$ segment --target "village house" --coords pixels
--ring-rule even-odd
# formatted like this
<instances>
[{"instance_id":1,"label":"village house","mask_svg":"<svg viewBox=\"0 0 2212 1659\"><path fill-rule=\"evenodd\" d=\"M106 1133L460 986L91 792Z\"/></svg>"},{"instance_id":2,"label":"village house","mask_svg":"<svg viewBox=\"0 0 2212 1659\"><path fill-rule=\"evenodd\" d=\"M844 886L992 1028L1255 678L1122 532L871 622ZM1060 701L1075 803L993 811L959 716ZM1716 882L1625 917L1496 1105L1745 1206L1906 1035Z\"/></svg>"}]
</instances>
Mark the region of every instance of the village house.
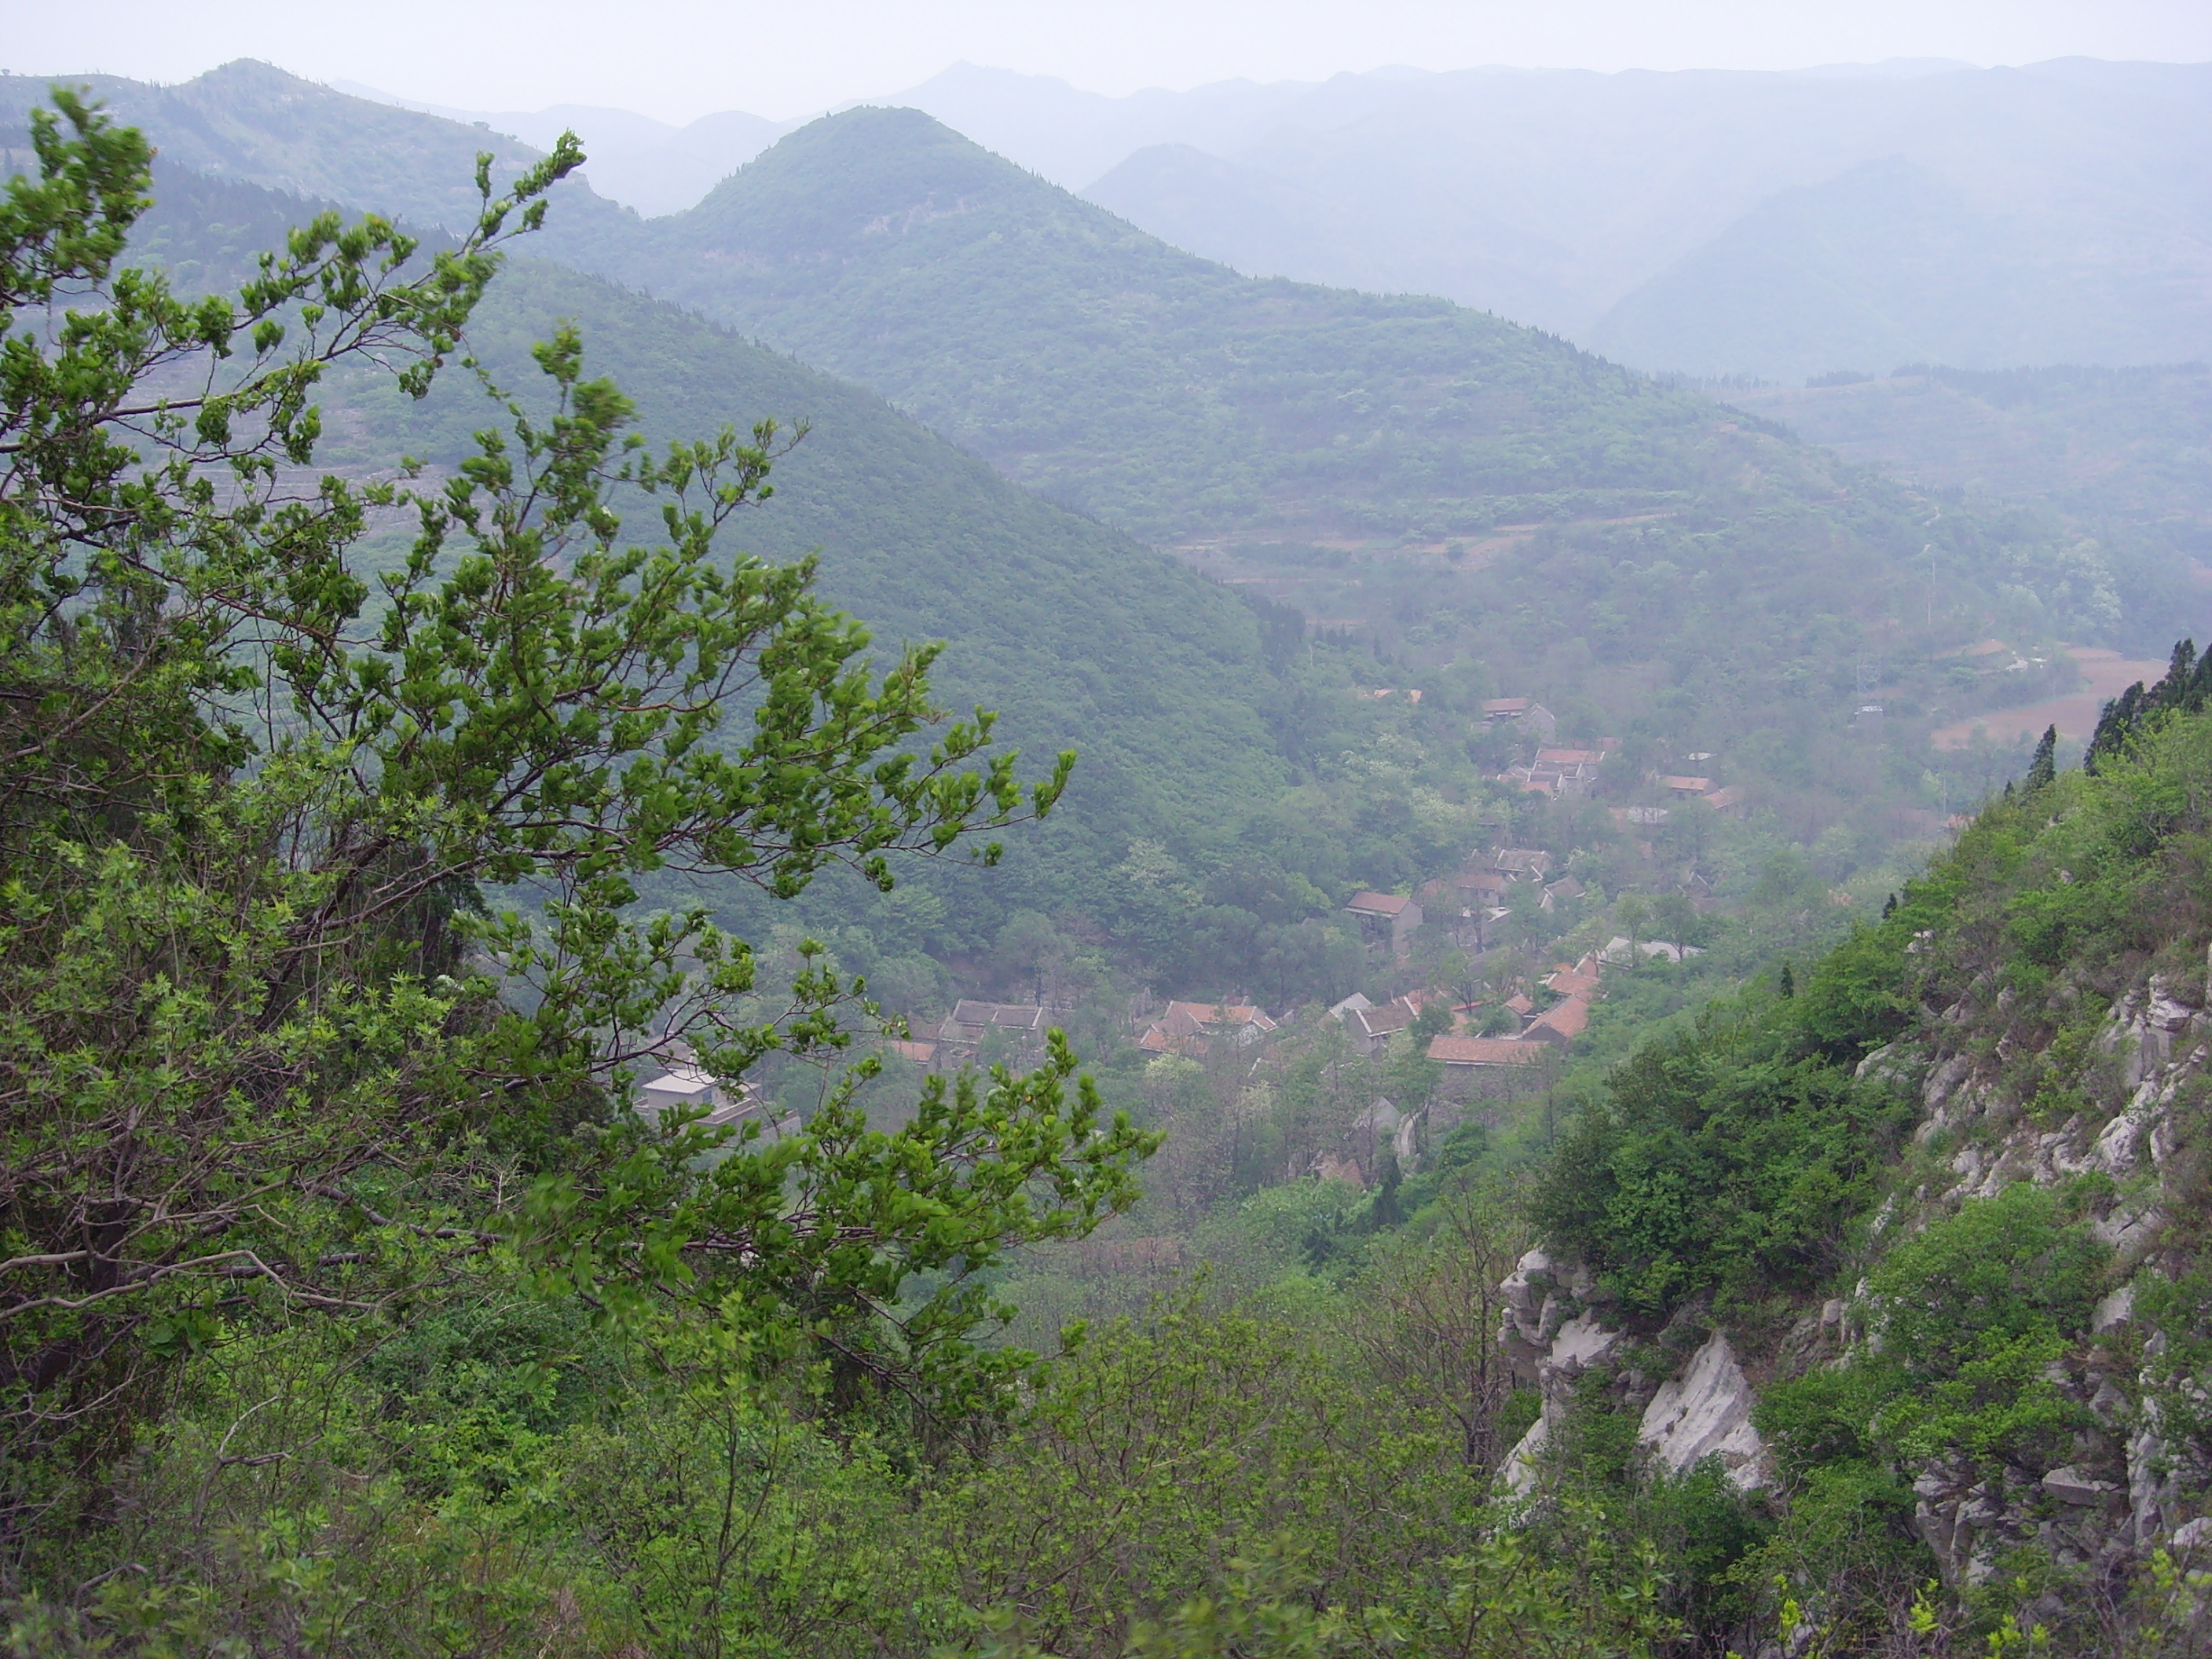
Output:
<instances>
[{"instance_id":1,"label":"village house","mask_svg":"<svg viewBox=\"0 0 2212 1659\"><path fill-rule=\"evenodd\" d=\"M1042 1006L1025 1005L1000 1005L961 999L938 1030L939 1042L951 1049L969 1051L957 1059L970 1059L987 1036L994 1033L1024 1052L1042 1047L1048 1024L1046 1012ZM948 1054L943 1057L949 1064L956 1056Z\"/></svg>"},{"instance_id":2,"label":"village house","mask_svg":"<svg viewBox=\"0 0 2212 1659\"><path fill-rule=\"evenodd\" d=\"M701 1122L706 1127L740 1126L750 1121L760 1123L763 1133L771 1137L795 1132L799 1126L796 1116L775 1115L756 1085L742 1081L733 1088L720 1083L686 1055L641 1084L633 1105L640 1116L654 1122L671 1110L706 1112Z\"/></svg>"},{"instance_id":3,"label":"village house","mask_svg":"<svg viewBox=\"0 0 2212 1659\"><path fill-rule=\"evenodd\" d=\"M1431 1041L1426 1056L1444 1066L1446 1090L1459 1096L1481 1087L1484 1083L1504 1084L1520 1068L1540 1063L1553 1051L1549 1044L1512 1038L1470 1036L1443 1033Z\"/></svg>"},{"instance_id":4,"label":"village house","mask_svg":"<svg viewBox=\"0 0 2212 1659\"><path fill-rule=\"evenodd\" d=\"M1727 817L1741 817L1747 815L1748 805L1746 790L1741 785L1733 785L1715 791L1705 797L1706 804L1717 812Z\"/></svg>"},{"instance_id":5,"label":"village house","mask_svg":"<svg viewBox=\"0 0 2212 1659\"><path fill-rule=\"evenodd\" d=\"M1420 994L1399 998L1376 1006L1356 993L1331 1010L1344 1027L1354 1045L1370 1059L1381 1054L1391 1036L1410 1027L1421 1011L1425 999Z\"/></svg>"},{"instance_id":6,"label":"village house","mask_svg":"<svg viewBox=\"0 0 2212 1659\"><path fill-rule=\"evenodd\" d=\"M1577 995L1566 998L1528 1023L1521 1034L1521 1041L1565 1045L1579 1037L1588 1026L1590 1006L1587 996Z\"/></svg>"},{"instance_id":7,"label":"village house","mask_svg":"<svg viewBox=\"0 0 2212 1659\"><path fill-rule=\"evenodd\" d=\"M1595 953L1587 953L1574 965L1560 964L1545 975L1540 983L1563 998L1589 994L1596 991L1601 982L1600 966Z\"/></svg>"},{"instance_id":8,"label":"village house","mask_svg":"<svg viewBox=\"0 0 2212 1659\"><path fill-rule=\"evenodd\" d=\"M1644 939L1637 943L1635 951L1648 958L1679 963L1687 957L1703 954L1702 947L1683 946L1656 939ZM1614 936L1598 953L1600 961L1607 965L1623 965L1632 961L1630 941L1625 936Z\"/></svg>"},{"instance_id":9,"label":"village house","mask_svg":"<svg viewBox=\"0 0 2212 1659\"><path fill-rule=\"evenodd\" d=\"M1511 880L1495 871L1485 868L1467 871L1449 878L1432 884L1431 901L1449 918L1449 933L1450 943L1461 948L1480 951L1487 947L1486 923L1504 914L1504 900Z\"/></svg>"},{"instance_id":10,"label":"village house","mask_svg":"<svg viewBox=\"0 0 2212 1659\"><path fill-rule=\"evenodd\" d=\"M1139 1048L1150 1054L1176 1054L1193 1059L1205 1059L1213 1042L1225 1036L1237 1048L1246 1047L1279 1028L1278 1024L1256 1006L1240 1003L1214 1004L1170 1001L1159 1018L1154 1021L1139 1040Z\"/></svg>"},{"instance_id":11,"label":"village house","mask_svg":"<svg viewBox=\"0 0 2212 1659\"><path fill-rule=\"evenodd\" d=\"M1449 886L1463 904L1479 903L1494 907L1504 904L1510 878L1496 871L1486 868L1465 872L1451 879Z\"/></svg>"},{"instance_id":12,"label":"village house","mask_svg":"<svg viewBox=\"0 0 2212 1659\"><path fill-rule=\"evenodd\" d=\"M1485 727L1494 728L1504 724L1523 732L1533 733L1540 742L1548 743L1556 731L1557 719L1540 703L1526 697L1491 699L1481 704L1481 717Z\"/></svg>"},{"instance_id":13,"label":"village house","mask_svg":"<svg viewBox=\"0 0 2212 1659\"><path fill-rule=\"evenodd\" d=\"M1714 788L1713 781L1707 777L1680 775L1662 775L1656 781L1678 799L1698 799L1709 795Z\"/></svg>"},{"instance_id":14,"label":"village house","mask_svg":"<svg viewBox=\"0 0 2212 1659\"><path fill-rule=\"evenodd\" d=\"M1371 945L1387 944L1395 955L1403 957L1410 953L1412 938L1425 921L1420 905L1411 898L1364 890L1355 895L1343 908L1346 913L1359 920L1363 937Z\"/></svg>"},{"instance_id":15,"label":"village house","mask_svg":"<svg viewBox=\"0 0 2212 1659\"><path fill-rule=\"evenodd\" d=\"M903 1039L888 1039L883 1045L886 1054L920 1066L926 1071L934 1071L940 1045L936 1042Z\"/></svg>"},{"instance_id":16,"label":"village house","mask_svg":"<svg viewBox=\"0 0 2212 1659\"><path fill-rule=\"evenodd\" d=\"M1540 747L1531 764L1510 768L1502 780L1516 784L1526 791L1563 799L1586 799L1595 789L1604 754L1602 750Z\"/></svg>"},{"instance_id":17,"label":"village house","mask_svg":"<svg viewBox=\"0 0 2212 1659\"><path fill-rule=\"evenodd\" d=\"M1492 869L1512 881L1541 881L1547 873L1552 862L1550 854L1538 849L1503 848L1493 854L1491 862Z\"/></svg>"}]
</instances>

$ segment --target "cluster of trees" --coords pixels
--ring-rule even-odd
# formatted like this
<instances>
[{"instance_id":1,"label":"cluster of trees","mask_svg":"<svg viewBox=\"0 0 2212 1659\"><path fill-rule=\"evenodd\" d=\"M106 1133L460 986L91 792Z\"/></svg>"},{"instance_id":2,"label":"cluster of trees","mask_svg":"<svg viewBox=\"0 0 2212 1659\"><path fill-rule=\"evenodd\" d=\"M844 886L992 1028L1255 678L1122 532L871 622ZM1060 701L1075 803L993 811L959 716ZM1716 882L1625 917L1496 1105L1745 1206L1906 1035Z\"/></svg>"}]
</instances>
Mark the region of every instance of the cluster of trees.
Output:
<instances>
[{"instance_id":1,"label":"cluster of trees","mask_svg":"<svg viewBox=\"0 0 2212 1659\"><path fill-rule=\"evenodd\" d=\"M1557 1652L1645 1649L1679 1617L1649 1547L1588 1505L1519 1532L1492 1523L1490 1476L1524 1417L1487 1343L1499 1267L1521 1248L1514 1222L1467 1176L1380 1207L1324 1250L1330 1320L1189 1301L1072 1347L1054 1368L989 1337L1014 1252L1082 1237L1139 1199L1134 1171L1162 1138L1111 1110L1059 1038L1035 1072L931 1080L894 1130L867 1127L859 1066L781 1139L627 1109L637 1069L684 1051L721 1077L843 1050L851 988L811 940L759 950L697 906L641 906L668 872L719 872L788 904L830 870L889 895L900 855L999 857L989 833L1061 805L1068 763L1024 784L984 716L948 725L930 696L931 647L873 670L860 628L813 592L813 567L728 556L716 539L785 453L773 427L650 447L569 329L537 347L538 393L494 393L495 421L442 479L317 475L320 388L374 362L418 395L446 368L514 232L534 229L573 147L500 193L481 168L477 226L434 253L384 220L313 219L232 298L190 299L118 261L151 178L144 138L64 96L0 210L5 726L0 1085L9 1151L0 1176L0 1556L9 1643L21 1653L874 1650ZM1291 1296L1316 1261L1307 1225L1273 1264ZM1284 1093L1319 1110L1318 1060Z\"/></svg>"},{"instance_id":2,"label":"cluster of trees","mask_svg":"<svg viewBox=\"0 0 2212 1659\"><path fill-rule=\"evenodd\" d=\"M929 697L930 647L872 672L862 629L811 592L812 569L717 554L720 525L761 490L779 446L771 426L648 450L612 383L584 379L572 331L538 348L548 411L501 398L473 456L438 486L310 477L326 372L374 361L419 396L453 352L510 238L541 222L546 190L581 158L569 143L501 193L480 164L475 228L432 257L386 220L317 216L231 299L179 300L161 278L117 264L150 179L147 142L64 94L33 129L39 173L10 180L0 215L0 561L4 659L0 1090L9 1151L0 1170L0 1544L21 1588L112 1519L118 1468L179 1404L210 1353L308 1344L343 1375L442 1297L560 1297L617 1333L665 1325L738 1370L811 1359L847 1395L988 1406L1023 1363L975 1341L994 1307L975 1277L1018 1242L1079 1234L1130 1201L1148 1137L1103 1109L1062 1044L1033 1073L933 1085L896 1134L871 1133L844 1089L803 1134L765 1145L690 1113L647 1121L626 1109L635 1073L683 1050L726 1078L769 1054L836 1050L846 988L811 952L763 1018L753 951L696 908L639 913L637 882L668 867L716 870L788 896L833 864L883 888L899 850L939 854L1057 803L1069 763L1026 787L990 742L991 716L947 726ZM350 556L374 517L395 513L415 529L403 562L368 580Z\"/></svg>"}]
</instances>

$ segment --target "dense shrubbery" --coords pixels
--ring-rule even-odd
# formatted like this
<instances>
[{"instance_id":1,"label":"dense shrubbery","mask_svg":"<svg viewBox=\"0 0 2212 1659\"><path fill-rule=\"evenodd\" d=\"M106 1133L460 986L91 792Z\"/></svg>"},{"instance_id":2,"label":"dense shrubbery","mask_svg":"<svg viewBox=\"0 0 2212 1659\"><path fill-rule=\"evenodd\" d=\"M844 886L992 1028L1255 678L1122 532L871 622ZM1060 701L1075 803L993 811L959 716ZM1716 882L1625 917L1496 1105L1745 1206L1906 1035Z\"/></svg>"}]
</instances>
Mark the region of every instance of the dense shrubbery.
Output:
<instances>
[{"instance_id":1,"label":"dense shrubbery","mask_svg":"<svg viewBox=\"0 0 2212 1659\"><path fill-rule=\"evenodd\" d=\"M1844 1226L1875 1190L1911 1109L1881 1082L1863 1082L1804 1047L1793 1003L1756 994L1740 1004L1708 1012L1694 1033L1650 1042L1608 1078L1604 1098L1588 1106L1552 1164L1535 1213L1547 1239L1604 1272L1610 1289L1634 1308L1662 1311L1686 1297L1705 1293L1737 1304L1777 1293L1802 1293L1824 1280L1839 1259Z\"/></svg>"}]
</instances>

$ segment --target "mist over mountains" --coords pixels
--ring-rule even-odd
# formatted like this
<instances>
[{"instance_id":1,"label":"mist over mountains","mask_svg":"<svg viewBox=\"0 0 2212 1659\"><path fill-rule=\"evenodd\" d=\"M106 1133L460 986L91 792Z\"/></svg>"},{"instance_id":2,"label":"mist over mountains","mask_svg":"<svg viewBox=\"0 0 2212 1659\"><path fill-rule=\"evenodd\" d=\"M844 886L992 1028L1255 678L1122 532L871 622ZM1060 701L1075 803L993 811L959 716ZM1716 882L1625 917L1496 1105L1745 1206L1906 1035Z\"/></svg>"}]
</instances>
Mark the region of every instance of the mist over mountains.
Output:
<instances>
[{"instance_id":1,"label":"mist over mountains","mask_svg":"<svg viewBox=\"0 0 2212 1659\"><path fill-rule=\"evenodd\" d=\"M2066 362L2129 366L2212 356L2212 198L2191 157L2212 151L2212 67L2064 60L2009 70L1916 60L1789 73L1382 70L1316 83L1240 82L1106 98L1054 79L962 64L879 102L924 110L958 132L1176 245L1243 271L1376 291L1431 294L1560 333L1619 361L1649 370L1796 380L1845 367L1875 372L1912 361L1984 369ZM542 146L573 123L594 150L593 187L648 216L681 210L793 125L728 111L678 129L628 112L560 108L519 116L439 110Z\"/></svg>"},{"instance_id":2,"label":"mist over mountains","mask_svg":"<svg viewBox=\"0 0 2212 1659\"><path fill-rule=\"evenodd\" d=\"M692 206L720 181L799 122L777 122L737 110L712 112L681 127L630 110L564 103L531 112L483 112L410 100L357 82L340 80L334 89L366 100L487 129L548 151L565 130L577 131L592 160L584 175L597 193L650 218Z\"/></svg>"},{"instance_id":3,"label":"mist over mountains","mask_svg":"<svg viewBox=\"0 0 2212 1659\"><path fill-rule=\"evenodd\" d=\"M801 123L404 108L240 60L176 87L92 76L115 131L35 77L0 76L1 455L0 1122L0 1651L156 1658L186 1651L665 1659L1375 1659L2032 1652L2064 1659L2204 1651L2212 1462L2212 372L2198 362L1960 367L1979 356L2185 350L2203 294L2197 70L1907 64L1789 76L1373 76L1105 100L980 69ZM1206 239L1323 261L1427 261L1552 307L1550 328L1385 276L1253 274ZM592 171L486 213L498 188L574 126ZM1789 384L1644 371L1650 362L1793 362ZM974 734L1002 756L990 778L945 776ZM995 800L988 852L960 857L963 816Z\"/></svg>"},{"instance_id":4,"label":"mist over mountains","mask_svg":"<svg viewBox=\"0 0 2212 1659\"><path fill-rule=\"evenodd\" d=\"M2212 68L2065 62L2020 70L1958 70L1890 76L1475 71L1315 93L1262 135L1217 150L1188 142L1138 153L1088 186L1085 194L1167 239L1243 269L1361 287L1433 292L1559 332L1645 369L1800 378L1837 368L1935 360L1972 368L2179 361L2212 349L2212 205L2197 157L2212 143Z\"/></svg>"}]
</instances>

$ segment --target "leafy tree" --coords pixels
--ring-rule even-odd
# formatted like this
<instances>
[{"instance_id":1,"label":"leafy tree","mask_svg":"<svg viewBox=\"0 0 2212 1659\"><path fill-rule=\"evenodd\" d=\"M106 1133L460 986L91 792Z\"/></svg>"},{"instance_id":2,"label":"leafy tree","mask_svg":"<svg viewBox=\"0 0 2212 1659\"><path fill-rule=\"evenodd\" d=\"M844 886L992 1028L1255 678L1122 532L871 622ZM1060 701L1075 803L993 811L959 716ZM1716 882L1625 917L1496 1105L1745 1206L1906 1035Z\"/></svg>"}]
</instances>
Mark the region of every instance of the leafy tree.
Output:
<instances>
[{"instance_id":1,"label":"leafy tree","mask_svg":"<svg viewBox=\"0 0 2212 1659\"><path fill-rule=\"evenodd\" d=\"M1650 924L1652 919L1650 905L1639 896L1631 894L1622 897L1615 907L1616 920L1624 931L1630 950L1629 965L1632 972L1641 965L1642 957L1637 947L1644 928Z\"/></svg>"},{"instance_id":2,"label":"leafy tree","mask_svg":"<svg viewBox=\"0 0 2212 1659\"><path fill-rule=\"evenodd\" d=\"M1606 1079L1606 1099L1585 1107L1553 1162L1536 1199L1536 1220L1547 1245L1570 1251L1601 1270L1625 1300L1648 1309L1666 1309L1699 1291L1747 1299L1816 1283L1840 1256L1842 1226L1870 1194L1911 1105L1821 1060L1793 1054L1796 1032L1787 1014L1733 1019L1726 1005L1715 1005L1691 1032L1649 1041ZM1803 1006L1802 998L1771 1006L1788 1012Z\"/></svg>"},{"instance_id":3,"label":"leafy tree","mask_svg":"<svg viewBox=\"0 0 2212 1659\"><path fill-rule=\"evenodd\" d=\"M313 392L331 366L390 364L416 396L453 350L510 235L541 222L548 189L582 159L572 139L500 196L480 160L478 222L432 258L386 221L316 217L233 299L188 302L118 260L151 177L145 140L62 94L33 125L39 177L11 179L0 213L0 1408L9 1430L3 1512L18 1532L122 1445L178 1361L259 1321L304 1309L358 1316L505 1261L620 1322L687 1304L727 1325L749 1352L823 1353L848 1380L972 1401L1018 1358L975 1356L966 1339L994 1309L973 1277L1015 1242L1079 1233L1135 1198L1130 1169L1153 1142L1103 1109L1062 1042L1033 1076L933 1081L908 1127L872 1135L842 1087L801 1133L767 1145L679 1112L650 1121L622 1107L635 1069L681 1038L726 1085L772 1050L835 1057L845 983L808 957L781 1013L761 1010L751 951L696 907L635 915L636 882L663 870L730 872L781 898L834 866L888 890L895 852L946 854L976 831L1050 811L1073 759L1025 790L982 713L924 744L933 647L910 649L878 678L863 629L812 595L813 568L716 555L716 533L765 483L781 445L773 423L648 453L615 386L584 379L573 330L539 346L538 413L501 394L505 422L441 487L303 477L320 431ZM356 567L366 530L411 520L414 544L374 586ZM617 510L629 498L648 508L641 536ZM931 1293L900 1302L915 1272L933 1273Z\"/></svg>"},{"instance_id":4,"label":"leafy tree","mask_svg":"<svg viewBox=\"0 0 2212 1659\"><path fill-rule=\"evenodd\" d=\"M1443 1066L1427 1056L1427 1040L1409 1030L1393 1038L1388 1047L1382 1068L1386 1086L1401 1106L1410 1114L1424 1109L1443 1080Z\"/></svg>"},{"instance_id":5,"label":"leafy tree","mask_svg":"<svg viewBox=\"0 0 2212 1659\"><path fill-rule=\"evenodd\" d=\"M1451 1031L1456 1022L1456 1015L1448 1001L1440 997L1425 1004L1416 1015L1409 1029L1416 1045L1425 1053L1430 1038Z\"/></svg>"}]
</instances>

